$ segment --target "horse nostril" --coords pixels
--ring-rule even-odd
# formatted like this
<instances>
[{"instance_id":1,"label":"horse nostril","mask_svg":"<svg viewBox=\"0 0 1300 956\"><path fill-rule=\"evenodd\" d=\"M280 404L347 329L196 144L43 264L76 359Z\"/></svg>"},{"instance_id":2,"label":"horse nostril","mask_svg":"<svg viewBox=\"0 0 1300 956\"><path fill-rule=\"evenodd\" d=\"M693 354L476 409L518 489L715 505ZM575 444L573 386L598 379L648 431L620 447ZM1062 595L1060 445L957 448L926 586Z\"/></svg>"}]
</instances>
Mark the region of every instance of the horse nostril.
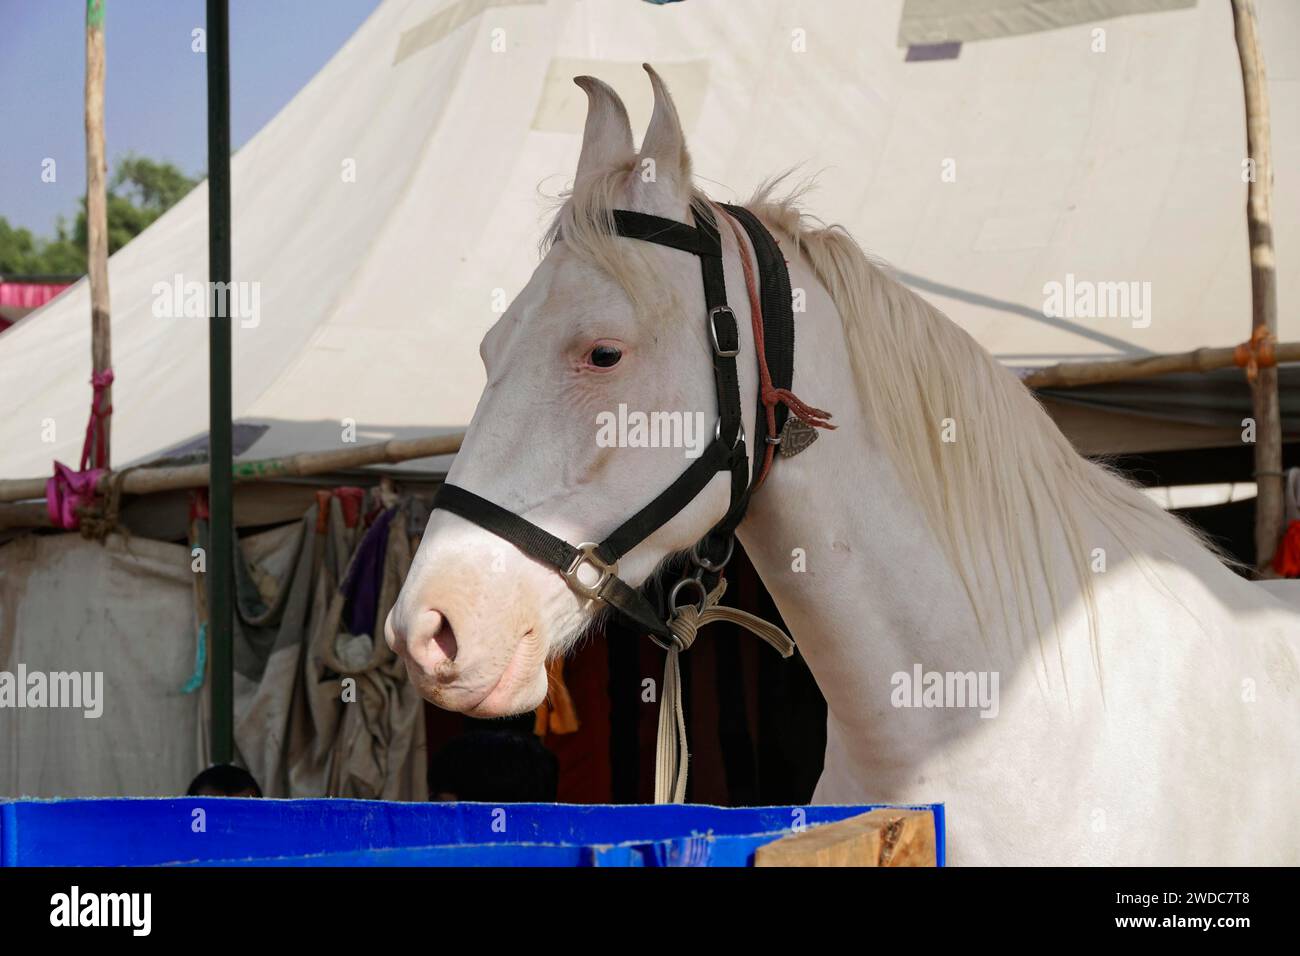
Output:
<instances>
[{"instance_id":1,"label":"horse nostril","mask_svg":"<svg viewBox=\"0 0 1300 956\"><path fill-rule=\"evenodd\" d=\"M442 613L431 609L428 613L432 615L434 620L430 622L432 630L432 639L447 661L455 661L458 648L454 630L448 618Z\"/></svg>"}]
</instances>

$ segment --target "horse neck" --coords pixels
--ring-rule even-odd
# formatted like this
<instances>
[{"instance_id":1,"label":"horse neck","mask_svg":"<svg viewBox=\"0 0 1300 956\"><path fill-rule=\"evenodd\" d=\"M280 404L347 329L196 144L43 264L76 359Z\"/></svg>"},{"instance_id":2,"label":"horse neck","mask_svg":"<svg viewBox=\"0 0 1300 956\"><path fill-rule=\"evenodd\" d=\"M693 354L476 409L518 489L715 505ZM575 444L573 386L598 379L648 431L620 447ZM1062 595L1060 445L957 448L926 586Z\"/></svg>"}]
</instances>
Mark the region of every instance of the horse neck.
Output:
<instances>
[{"instance_id":1,"label":"horse neck","mask_svg":"<svg viewBox=\"0 0 1300 956\"><path fill-rule=\"evenodd\" d=\"M755 497L739 535L789 627L828 702L830 733L878 761L908 761L944 746L965 729L990 725L971 710L916 710L897 718L893 675L926 672L996 675L1004 703L1010 695L1036 709L1061 704L1074 710L1102 705L1096 641L1062 526L1048 530L1044 565L1028 583L1029 602L1004 569L982 574L974 597L985 611L981 619L961 575L943 549L914 495L873 433L863 411L836 307L807 264L795 256L790 263L793 285L808 291L808 311L798 316L794 391L809 404L831 410L838 425L796 458L777 461L767 485ZM1108 594L1141 606L1120 610L1134 628L1141 613L1163 614L1168 609L1148 592L1150 578L1130 561L1107 578ZM1126 549L1101 522L1080 519L1085 544L1103 549L1115 563ZM1021 633L1027 605L1038 614ZM1201 573L1212 575L1210 555L1204 552ZM989 608L1000 609L1008 617L990 619ZM899 719L906 721L907 735L898 734Z\"/></svg>"},{"instance_id":2,"label":"horse neck","mask_svg":"<svg viewBox=\"0 0 1300 956\"><path fill-rule=\"evenodd\" d=\"M869 447L848 421L804 453L809 467L794 469L791 461L778 463L768 487L753 502L750 516L740 530L744 548L774 600L827 701L830 721L868 750L881 753L894 747L883 718L890 713L891 676L921 663L927 671L969 671L973 667L969 650L978 646L979 636L964 589L891 468L871 453L851 455L835 446ZM935 726L936 742L945 735Z\"/></svg>"},{"instance_id":3,"label":"horse neck","mask_svg":"<svg viewBox=\"0 0 1300 956\"><path fill-rule=\"evenodd\" d=\"M889 711L890 675L921 661L928 670L970 670L968 650L980 639L961 580L941 550L922 513L883 450L876 446L861 410L837 310L826 292L801 257L790 257L791 284L807 293L807 310L797 316L794 392L809 404L832 411L837 429L818 433L820 439L794 459L778 459L764 488L755 496L739 533L747 552L781 612L829 705L830 720L869 746L875 734L884 739L882 721L866 719Z\"/></svg>"}]
</instances>

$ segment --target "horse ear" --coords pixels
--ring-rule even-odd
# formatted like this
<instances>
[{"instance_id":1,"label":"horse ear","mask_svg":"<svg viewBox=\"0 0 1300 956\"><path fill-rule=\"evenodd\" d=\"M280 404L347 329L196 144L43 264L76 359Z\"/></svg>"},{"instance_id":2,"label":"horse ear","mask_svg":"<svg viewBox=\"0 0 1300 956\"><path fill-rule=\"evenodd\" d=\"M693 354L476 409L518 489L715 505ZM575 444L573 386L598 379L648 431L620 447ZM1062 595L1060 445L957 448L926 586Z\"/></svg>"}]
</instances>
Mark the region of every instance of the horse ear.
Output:
<instances>
[{"instance_id":1,"label":"horse ear","mask_svg":"<svg viewBox=\"0 0 1300 956\"><path fill-rule=\"evenodd\" d=\"M631 128L625 106L615 91L608 85L592 76L577 76L573 81L588 95L588 109L579 161L575 176L575 185L585 178L629 160L634 154Z\"/></svg>"},{"instance_id":2,"label":"horse ear","mask_svg":"<svg viewBox=\"0 0 1300 956\"><path fill-rule=\"evenodd\" d=\"M689 188L691 173L691 165L680 120L672 99L662 79L647 62L643 67L649 75L654 94L654 104L652 116L643 141L640 155L643 163L647 158L654 161L657 178L667 174L679 189Z\"/></svg>"}]
</instances>

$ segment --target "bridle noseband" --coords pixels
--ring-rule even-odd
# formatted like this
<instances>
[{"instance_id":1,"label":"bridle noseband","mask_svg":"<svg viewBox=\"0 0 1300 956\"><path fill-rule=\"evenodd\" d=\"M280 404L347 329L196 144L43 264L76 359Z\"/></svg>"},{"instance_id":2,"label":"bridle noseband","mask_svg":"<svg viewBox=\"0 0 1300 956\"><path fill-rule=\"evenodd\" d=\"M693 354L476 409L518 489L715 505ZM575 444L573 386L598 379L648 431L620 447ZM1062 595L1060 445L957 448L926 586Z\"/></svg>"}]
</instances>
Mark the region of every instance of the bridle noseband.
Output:
<instances>
[{"instance_id":1,"label":"bridle noseband","mask_svg":"<svg viewBox=\"0 0 1300 956\"><path fill-rule=\"evenodd\" d=\"M733 551L735 530L743 518L751 495L773 460L766 447L780 445L789 411L780 395L788 396L793 372L794 331L788 270L777 243L757 218L745 208L727 205L721 207L744 227L752 242L762 282L761 325L760 384L753 471L749 470L736 360L741 348L736 316L727 303L721 239L717 222L707 208L693 207L697 226L639 212L618 209L612 213L616 235L658 244L696 255L700 262L719 413L714 439L697 459L665 490L600 542L582 542L575 547L522 517L459 486L444 483L432 504L474 523L515 546L535 560L556 570L578 596L603 602L669 647L677 641L670 626L678 594L687 587L698 591L700 611ZM690 550L696 572L683 578L672 590L666 616L645 595L618 577L618 561L686 507L720 471L731 474L730 504L725 515ZM579 577L585 567L596 573L592 584Z\"/></svg>"}]
</instances>

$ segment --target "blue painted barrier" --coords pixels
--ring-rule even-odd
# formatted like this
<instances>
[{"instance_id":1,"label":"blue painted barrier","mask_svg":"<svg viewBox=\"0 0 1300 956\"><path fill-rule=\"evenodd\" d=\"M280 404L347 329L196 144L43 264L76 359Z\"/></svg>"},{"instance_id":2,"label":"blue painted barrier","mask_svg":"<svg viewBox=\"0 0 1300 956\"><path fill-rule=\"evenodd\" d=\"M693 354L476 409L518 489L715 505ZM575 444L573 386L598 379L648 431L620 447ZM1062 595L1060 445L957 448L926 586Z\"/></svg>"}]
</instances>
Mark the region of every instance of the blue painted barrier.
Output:
<instances>
[{"instance_id":1,"label":"blue painted barrier","mask_svg":"<svg viewBox=\"0 0 1300 956\"><path fill-rule=\"evenodd\" d=\"M579 805L553 804L409 803L333 799L126 798L0 801L0 866L230 865L251 866L752 866L754 849L785 834L800 820L808 826L837 821L878 808L874 805L740 808L699 805ZM934 813L939 864L945 858L943 805L916 806Z\"/></svg>"}]
</instances>

